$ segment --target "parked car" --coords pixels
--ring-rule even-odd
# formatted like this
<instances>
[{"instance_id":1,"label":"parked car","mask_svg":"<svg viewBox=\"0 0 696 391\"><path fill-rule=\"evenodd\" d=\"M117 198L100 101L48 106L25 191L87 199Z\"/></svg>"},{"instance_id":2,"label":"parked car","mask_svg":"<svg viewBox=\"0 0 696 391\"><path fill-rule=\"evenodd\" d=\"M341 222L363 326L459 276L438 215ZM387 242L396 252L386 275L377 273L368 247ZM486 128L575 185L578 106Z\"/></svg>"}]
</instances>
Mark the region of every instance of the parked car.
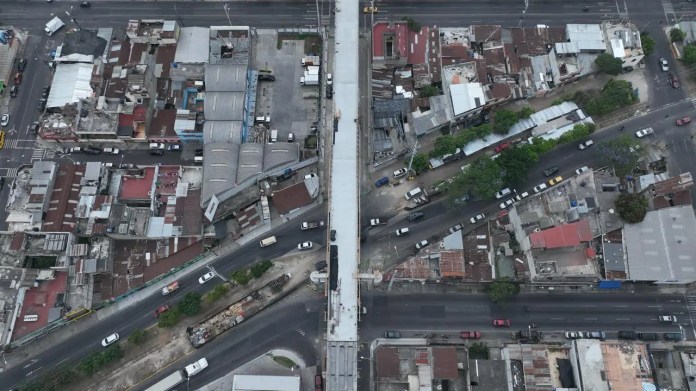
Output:
<instances>
[{"instance_id":1,"label":"parked car","mask_svg":"<svg viewBox=\"0 0 696 391\"><path fill-rule=\"evenodd\" d=\"M402 228L395 231L395 233L397 236L401 236L405 235L409 233L409 228L405 227L407 228Z\"/></svg>"},{"instance_id":2,"label":"parked car","mask_svg":"<svg viewBox=\"0 0 696 391\"><path fill-rule=\"evenodd\" d=\"M454 226L449 228L448 231L450 234L461 230L463 227L464 226L460 223Z\"/></svg>"},{"instance_id":3,"label":"parked car","mask_svg":"<svg viewBox=\"0 0 696 391\"><path fill-rule=\"evenodd\" d=\"M496 327L510 327L511 325L511 321L508 319L495 319L497 320L493 320L493 326Z\"/></svg>"},{"instance_id":4,"label":"parked car","mask_svg":"<svg viewBox=\"0 0 696 391\"><path fill-rule=\"evenodd\" d=\"M480 221L484 219L485 218L485 214L481 213L475 216L470 218L470 222L471 224L475 224Z\"/></svg>"},{"instance_id":5,"label":"parked car","mask_svg":"<svg viewBox=\"0 0 696 391\"><path fill-rule=\"evenodd\" d=\"M167 305L162 305L155 310L154 315L155 318L159 317L161 314L169 310L171 306Z\"/></svg>"},{"instance_id":6,"label":"parked car","mask_svg":"<svg viewBox=\"0 0 696 391\"><path fill-rule=\"evenodd\" d=\"M14 85L10 88L10 97L14 98L15 97L18 95L18 90L19 92L18 86Z\"/></svg>"},{"instance_id":7,"label":"parked car","mask_svg":"<svg viewBox=\"0 0 696 391\"><path fill-rule=\"evenodd\" d=\"M495 147L494 150L497 153L499 153L510 147L510 144L508 143L502 143Z\"/></svg>"},{"instance_id":8,"label":"parked car","mask_svg":"<svg viewBox=\"0 0 696 391\"><path fill-rule=\"evenodd\" d=\"M315 263L315 270L318 271L324 270L328 265L326 261L324 260Z\"/></svg>"},{"instance_id":9,"label":"parked car","mask_svg":"<svg viewBox=\"0 0 696 391\"><path fill-rule=\"evenodd\" d=\"M460 333L460 338L463 339L479 339L482 337L481 336L480 332L476 331L463 331L461 332Z\"/></svg>"},{"instance_id":10,"label":"parked car","mask_svg":"<svg viewBox=\"0 0 696 391\"><path fill-rule=\"evenodd\" d=\"M529 196L529 193L527 192L523 192L515 196L515 199L518 201L520 201L525 198Z\"/></svg>"},{"instance_id":11,"label":"parked car","mask_svg":"<svg viewBox=\"0 0 696 391\"><path fill-rule=\"evenodd\" d=\"M657 333L652 333L640 332L637 334L639 339L643 341L655 341L659 340L659 334Z\"/></svg>"},{"instance_id":12,"label":"parked car","mask_svg":"<svg viewBox=\"0 0 696 391\"><path fill-rule=\"evenodd\" d=\"M385 185L389 183L389 178L385 176L386 177L379 178L375 183L375 187L379 188L380 187Z\"/></svg>"},{"instance_id":13,"label":"parked car","mask_svg":"<svg viewBox=\"0 0 696 391\"><path fill-rule=\"evenodd\" d=\"M582 150L586 149L590 147L594 144L593 140L588 140L584 142L583 142L578 145L578 149L581 150Z\"/></svg>"},{"instance_id":14,"label":"parked car","mask_svg":"<svg viewBox=\"0 0 696 391\"><path fill-rule=\"evenodd\" d=\"M683 340L683 334L680 332L668 332L663 334L664 339L667 341L678 342Z\"/></svg>"},{"instance_id":15,"label":"parked car","mask_svg":"<svg viewBox=\"0 0 696 391\"><path fill-rule=\"evenodd\" d=\"M327 73L326 80L326 84L328 85L332 85L333 80L332 79L332 75L331 73Z\"/></svg>"},{"instance_id":16,"label":"parked car","mask_svg":"<svg viewBox=\"0 0 696 391\"><path fill-rule=\"evenodd\" d=\"M396 339L401 338L401 333L398 331L385 331L384 336L386 338Z\"/></svg>"},{"instance_id":17,"label":"parked car","mask_svg":"<svg viewBox=\"0 0 696 391\"><path fill-rule=\"evenodd\" d=\"M679 79L677 75L676 74L672 74L670 73L668 77L670 84L674 89L679 88L680 84L679 83Z\"/></svg>"},{"instance_id":18,"label":"parked car","mask_svg":"<svg viewBox=\"0 0 696 391\"><path fill-rule=\"evenodd\" d=\"M559 171L559 169L557 166L553 166L548 168L543 171L543 175L546 177L550 177L551 176Z\"/></svg>"},{"instance_id":19,"label":"parked car","mask_svg":"<svg viewBox=\"0 0 696 391\"><path fill-rule=\"evenodd\" d=\"M110 148L104 148L103 151L104 153L109 154L117 155L120 154L120 149L116 148L112 148L108 147Z\"/></svg>"},{"instance_id":20,"label":"parked car","mask_svg":"<svg viewBox=\"0 0 696 391\"><path fill-rule=\"evenodd\" d=\"M664 58L660 58L658 62L662 70L662 71L667 72L669 69L668 63L666 59Z\"/></svg>"},{"instance_id":21,"label":"parked car","mask_svg":"<svg viewBox=\"0 0 696 391\"><path fill-rule=\"evenodd\" d=\"M635 136L639 138L641 138L654 133L654 130L650 127L643 129L635 132Z\"/></svg>"},{"instance_id":22,"label":"parked car","mask_svg":"<svg viewBox=\"0 0 696 391\"><path fill-rule=\"evenodd\" d=\"M310 241L304 241L306 242L299 243L297 247L299 251L300 250L307 250L312 248L313 247L313 243Z\"/></svg>"},{"instance_id":23,"label":"parked car","mask_svg":"<svg viewBox=\"0 0 696 391\"><path fill-rule=\"evenodd\" d=\"M199 284L203 284L212 279L215 275L212 271L205 273L204 275L199 278Z\"/></svg>"},{"instance_id":24,"label":"parked car","mask_svg":"<svg viewBox=\"0 0 696 391\"><path fill-rule=\"evenodd\" d=\"M500 199L503 198L512 193L512 191L508 188L504 188L496 193L495 195L496 199Z\"/></svg>"},{"instance_id":25,"label":"parked car","mask_svg":"<svg viewBox=\"0 0 696 391\"><path fill-rule=\"evenodd\" d=\"M16 85L20 85L22 81L23 77L23 73L21 72L16 72L14 76L14 84Z\"/></svg>"},{"instance_id":26,"label":"parked car","mask_svg":"<svg viewBox=\"0 0 696 391\"><path fill-rule=\"evenodd\" d=\"M687 116L688 117L686 117L676 120L676 125L679 126L683 126L688 124L691 123L691 118Z\"/></svg>"},{"instance_id":27,"label":"parked car","mask_svg":"<svg viewBox=\"0 0 696 391\"><path fill-rule=\"evenodd\" d=\"M10 114L3 114L0 118L0 125L3 126L8 126L10 119Z\"/></svg>"},{"instance_id":28,"label":"parked car","mask_svg":"<svg viewBox=\"0 0 696 391\"><path fill-rule=\"evenodd\" d=\"M182 145L180 144L171 144L166 148L170 151L181 151L182 149Z\"/></svg>"},{"instance_id":29,"label":"parked car","mask_svg":"<svg viewBox=\"0 0 696 391\"><path fill-rule=\"evenodd\" d=\"M565 332L565 337L568 339L579 339L584 337L583 333L581 332Z\"/></svg>"},{"instance_id":30,"label":"parked car","mask_svg":"<svg viewBox=\"0 0 696 391\"><path fill-rule=\"evenodd\" d=\"M619 331L618 334L618 339L623 340L633 340L637 339L637 334L633 331Z\"/></svg>"},{"instance_id":31,"label":"parked car","mask_svg":"<svg viewBox=\"0 0 696 391\"><path fill-rule=\"evenodd\" d=\"M416 249L419 250L423 248L429 244L428 240L424 240L426 239L423 240L419 242L415 245Z\"/></svg>"},{"instance_id":32,"label":"parked car","mask_svg":"<svg viewBox=\"0 0 696 391\"><path fill-rule=\"evenodd\" d=\"M585 332L585 336L586 338L597 339L606 339L606 333L601 331L596 331L592 332Z\"/></svg>"},{"instance_id":33,"label":"parked car","mask_svg":"<svg viewBox=\"0 0 696 391\"><path fill-rule=\"evenodd\" d=\"M102 150L98 148L94 147L87 147L84 149L84 153L94 155L101 154L102 152Z\"/></svg>"},{"instance_id":34,"label":"parked car","mask_svg":"<svg viewBox=\"0 0 696 391\"><path fill-rule=\"evenodd\" d=\"M323 379L322 375L318 374L316 375L315 376L315 391L324 391L323 380Z\"/></svg>"},{"instance_id":35,"label":"parked car","mask_svg":"<svg viewBox=\"0 0 696 391\"><path fill-rule=\"evenodd\" d=\"M539 193L546 189L547 189L547 187L546 183L541 183L533 188L533 190L535 193Z\"/></svg>"},{"instance_id":36,"label":"parked car","mask_svg":"<svg viewBox=\"0 0 696 391\"><path fill-rule=\"evenodd\" d=\"M583 173L589 170L589 168L588 166L584 166L575 170L575 173L578 175Z\"/></svg>"},{"instance_id":37,"label":"parked car","mask_svg":"<svg viewBox=\"0 0 696 391\"><path fill-rule=\"evenodd\" d=\"M672 315L663 315L658 317L659 322L664 323L677 323L677 319L676 316Z\"/></svg>"},{"instance_id":38,"label":"parked car","mask_svg":"<svg viewBox=\"0 0 696 391\"><path fill-rule=\"evenodd\" d=\"M377 13L379 8L371 6L367 6L363 8L364 13L369 14Z\"/></svg>"},{"instance_id":39,"label":"parked car","mask_svg":"<svg viewBox=\"0 0 696 391\"><path fill-rule=\"evenodd\" d=\"M410 214L409 215L407 219L407 220L411 222L421 218L424 217L424 213L422 212L414 212Z\"/></svg>"},{"instance_id":40,"label":"parked car","mask_svg":"<svg viewBox=\"0 0 696 391\"><path fill-rule=\"evenodd\" d=\"M164 154L164 150L158 149L154 150L150 150L150 155L155 156L163 156Z\"/></svg>"},{"instance_id":41,"label":"parked car","mask_svg":"<svg viewBox=\"0 0 696 391\"><path fill-rule=\"evenodd\" d=\"M102 346L105 347L106 347L114 343L119 340L119 334L117 333L113 333L101 341Z\"/></svg>"},{"instance_id":42,"label":"parked car","mask_svg":"<svg viewBox=\"0 0 696 391\"><path fill-rule=\"evenodd\" d=\"M331 85L327 85L326 88L326 98L328 99L332 99L333 95L333 86Z\"/></svg>"},{"instance_id":43,"label":"parked car","mask_svg":"<svg viewBox=\"0 0 696 391\"><path fill-rule=\"evenodd\" d=\"M18 60L18 71L22 72L25 71L28 62L26 58L22 58Z\"/></svg>"},{"instance_id":44,"label":"parked car","mask_svg":"<svg viewBox=\"0 0 696 391\"><path fill-rule=\"evenodd\" d=\"M558 176L548 181L549 186L553 186L558 184L564 179L560 176Z\"/></svg>"},{"instance_id":45,"label":"parked car","mask_svg":"<svg viewBox=\"0 0 696 391\"><path fill-rule=\"evenodd\" d=\"M499 204L500 209L505 209L513 205L514 201L513 199L509 199Z\"/></svg>"},{"instance_id":46,"label":"parked car","mask_svg":"<svg viewBox=\"0 0 696 391\"><path fill-rule=\"evenodd\" d=\"M405 176L408 172L408 169L404 167L393 172L393 176L395 179L398 178Z\"/></svg>"}]
</instances>

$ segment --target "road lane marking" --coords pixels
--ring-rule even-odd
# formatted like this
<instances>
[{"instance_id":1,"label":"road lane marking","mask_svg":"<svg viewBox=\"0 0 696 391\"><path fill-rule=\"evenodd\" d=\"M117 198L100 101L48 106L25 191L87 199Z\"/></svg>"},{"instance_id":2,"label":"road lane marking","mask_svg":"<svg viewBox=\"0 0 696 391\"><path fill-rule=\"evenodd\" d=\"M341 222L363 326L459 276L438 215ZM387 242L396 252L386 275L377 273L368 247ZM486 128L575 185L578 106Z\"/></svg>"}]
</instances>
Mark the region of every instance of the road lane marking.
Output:
<instances>
[{"instance_id":1,"label":"road lane marking","mask_svg":"<svg viewBox=\"0 0 696 391\"><path fill-rule=\"evenodd\" d=\"M632 319L628 318L617 318L614 320L621 321L629 321Z\"/></svg>"},{"instance_id":2,"label":"road lane marking","mask_svg":"<svg viewBox=\"0 0 696 391\"><path fill-rule=\"evenodd\" d=\"M614 305L615 308L627 308L630 306L626 305Z\"/></svg>"},{"instance_id":3,"label":"road lane marking","mask_svg":"<svg viewBox=\"0 0 696 391\"><path fill-rule=\"evenodd\" d=\"M597 318L584 318L584 320L593 321L595 321L599 319Z\"/></svg>"},{"instance_id":4,"label":"road lane marking","mask_svg":"<svg viewBox=\"0 0 696 391\"><path fill-rule=\"evenodd\" d=\"M560 317L562 318L553 318L553 317L549 319L554 320L564 320L565 318Z\"/></svg>"}]
</instances>

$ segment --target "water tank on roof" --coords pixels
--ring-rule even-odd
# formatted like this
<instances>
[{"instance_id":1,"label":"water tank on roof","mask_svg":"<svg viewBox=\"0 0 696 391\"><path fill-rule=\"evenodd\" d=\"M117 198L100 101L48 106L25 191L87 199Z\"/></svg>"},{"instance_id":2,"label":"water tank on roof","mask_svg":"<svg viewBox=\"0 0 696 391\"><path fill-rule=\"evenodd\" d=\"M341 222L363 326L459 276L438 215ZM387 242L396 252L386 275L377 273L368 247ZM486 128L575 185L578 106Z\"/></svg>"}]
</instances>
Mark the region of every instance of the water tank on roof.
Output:
<instances>
[{"instance_id":1,"label":"water tank on roof","mask_svg":"<svg viewBox=\"0 0 696 391\"><path fill-rule=\"evenodd\" d=\"M572 202L570 203L572 207L576 207L578 204L577 200L572 200L574 201L570 201Z\"/></svg>"}]
</instances>

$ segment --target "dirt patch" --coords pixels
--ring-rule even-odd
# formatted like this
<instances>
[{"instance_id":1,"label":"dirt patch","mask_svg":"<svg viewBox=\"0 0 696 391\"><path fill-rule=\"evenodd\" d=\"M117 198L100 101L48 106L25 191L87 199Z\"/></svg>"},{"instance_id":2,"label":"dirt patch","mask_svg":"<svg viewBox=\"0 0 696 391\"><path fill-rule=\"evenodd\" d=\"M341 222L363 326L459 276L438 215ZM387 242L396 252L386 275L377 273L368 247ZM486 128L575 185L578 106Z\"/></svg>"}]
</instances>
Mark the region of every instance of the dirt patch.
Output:
<instances>
[{"instance_id":1,"label":"dirt patch","mask_svg":"<svg viewBox=\"0 0 696 391\"><path fill-rule=\"evenodd\" d=\"M320 36L316 34L288 33L279 33L277 40L277 49L281 50L283 46L283 41L304 41L304 51L305 55L316 55L321 52L322 48L322 41Z\"/></svg>"}]
</instances>

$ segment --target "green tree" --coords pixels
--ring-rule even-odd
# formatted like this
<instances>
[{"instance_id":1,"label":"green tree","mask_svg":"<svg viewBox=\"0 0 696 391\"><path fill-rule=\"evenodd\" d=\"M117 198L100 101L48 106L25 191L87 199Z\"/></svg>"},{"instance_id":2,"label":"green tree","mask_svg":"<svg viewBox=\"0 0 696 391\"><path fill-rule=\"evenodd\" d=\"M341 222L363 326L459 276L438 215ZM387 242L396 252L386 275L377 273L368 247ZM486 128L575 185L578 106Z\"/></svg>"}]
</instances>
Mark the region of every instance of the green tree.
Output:
<instances>
[{"instance_id":1,"label":"green tree","mask_svg":"<svg viewBox=\"0 0 696 391\"><path fill-rule=\"evenodd\" d=\"M180 313L185 316L193 316L197 314L200 310L201 300L201 295L196 292L189 292L177 303L177 308Z\"/></svg>"},{"instance_id":2,"label":"green tree","mask_svg":"<svg viewBox=\"0 0 696 391\"><path fill-rule=\"evenodd\" d=\"M440 94L440 90L435 86L433 85L429 85L420 89L419 97L428 97L435 96Z\"/></svg>"},{"instance_id":3,"label":"green tree","mask_svg":"<svg viewBox=\"0 0 696 391\"><path fill-rule=\"evenodd\" d=\"M178 324L181 315L177 309L174 308L160 315L158 319L158 327L163 328L170 328Z\"/></svg>"},{"instance_id":4,"label":"green tree","mask_svg":"<svg viewBox=\"0 0 696 391\"><path fill-rule=\"evenodd\" d=\"M686 33L680 29L678 28L674 28L670 30L670 38L672 42L683 42L684 38L686 37Z\"/></svg>"},{"instance_id":5,"label":"green tree","mask_svg":"<svg viewBox=\"0 0 696 391\"><path fill-rule=\"evenodd\" d=\"M654 50L655 44L656 44L654 40L646 33L642 33L640 36L641 40L641 44L645 55L651 55Z\"/></svg>"},{"instance_id":6,"label":"green tree","mask_svg":"<svg viewBox=\"0 0 696 391\"><path fill-rule=\"evenodd\" d=\"M616 58L608 53L602 53L595 58L595 63L599 69L600 72L611 75L618 75L622 70L622 63L621 59Z\"/></svg>"},{"instance_id":7,"label":"green tree","mask_svg":"<svg viewBox=\"0 0 696 391\"><path fill-rule=\"evenodd\" d=\"M518 294L520 290L519 285L505 278L494 281L490 284L487 289L488 294L490 299L495 303L506 300Z\"/></svg>"},{"instance_id":8,"label":"green tree","mask_svg":"<svg viewBox=\"0 0 696 391\"><path fill-rule=\"evenodd\" d=\"M517 115L518 119L524 119L528 118L533 114L536 112L531 108L532 107L526 106L521 109L521 110L517 112Z\"/></svg>"},{"instance_id":9,"label":"green tree","mask_svg":"<svg viewBox=\"0 0 696 391\"><path fill-rule=\"evenodd\" d=\"M147 338L148 333L147 330L137 329L136 329L128 336L128 341L135 345L139 345L143 343Z\"/></svg>"},{"instance_id":10,"label":"green tree","mask_svg":"<svg viewBox=\"0 0 696 391\"><path fill-rule=\"evenodd\" d=\"M518 114L512 111L508 110L498 110L495 115L495 121L493 127L493 133L504 135L508 133L510 128L518 121Z\"/></svg>"},{"instance_id":11,"label":"green tree","mask_svg":"<svg viewBox=\"0 0 696 391\"><path fill-rule=\"evenodd\" d=\"M412 18L407 16L405 16L401 19L406 22L409 30L414 32L416 33L420 33L422 28L421 25Z\"/></svg>"},{"instance_id":12,"label":"green tree","mask_svg":"<svg viewBox=\"0 0 696 391\"><path fill-rule=\"evenodd\" d=\"M496 162L501 169L501 174L503 177L503 182L507 185L516 186L524 182L527 178L527 171L531 168L538 162L539 156L530 145L517 145L502 152Z\"/></svg>"},{"instance_id":13,"label":"green tree","mask_svg":"<svg viewBox=\"0 0 696 391\"><path fill-rule=\"evenodd\" d=\"M558 139L558 143L562 144L583 139L585 138L594 132L596 128L596 125L592 123L582 123L574 125L571 131L565 133Z\"/></svg>"},{"instance_id":14,"label":"green tree","mask_svg":"<svg viewBox=\"0 0 696 391\"><path fill-rule=\"evenodd\" d=\"M417 173L421 173L427 170L429 162L427 158L424 154L420 153L416 153L413 159L412 165L412 169Z\"/></svg>"},{"instance_id":15,"label":"green tree","mask_svg":"<svg viewBox=\"0 0 696 391\"><path fill-rule=\"evenodd\" d=\"M237 270L232 273L231 275L231 279L236 283L243 286L247 285L251 279L248 270L244 269L240 269L242 270Z\"/></svg>"},{"instance_id":16,"label":"green tree","mask_svg":"<svg viewBox=\"0 0 696 391\"><path fill-rule=\"evenodd\" d=\"M684 62L691 65L696 64L696 45L691 44L684 46L682 58Z\"/></svg>"},{"instance_id":17,"label":"green tree","mask_svg":"<svg viewBox=\"0 0 696 391\"><path fill-rule=\"evenodd\" d=\"M257 279L262 276L265 272L272 268L273 264L270 260L265 260L261 262L254 265L251 269L251 273L252 277Z\"/></svg>"},{"instance_id":18,"label":"green tree","mask_svg":"<svg viewBox=\"0 0 696 391\"><path fill-rule=\"evenodd\" d=\"M451 135L444 135L436 138L433 149L430 151L429 155L431 158L443 156L443 155L454 152L457 146L455 137Z\"/></svg>"},{"instance_id":19,"label":"green tree","mask_svg":"<svg viewBox=\"0 0 696 391\"><path fill-rule=\"evenodd\" d=\"M472 162L467 169L460 173L449 187L448 195L453 199L457 199L470 194L478 198L492 198L496 192L502 188L504 183L500 174L501 170L496 161L488 157L484 156Z\"/></svg>"},{"instance_id":20,"label":"green tree","mask_svg":"<svg viewBox=\"0 0 696 391\"><path fill-rule=\"evenodd\" d=\"M489 350L487 346L484 342L476 342L471 345L468 352L470 359L489 359Z\"/></svg>"},{"instance_id":21,"label":"green tree","mask_svg":"<svg viewBox=\"0 0 696 391\"><path fill-rule=\"evenodd\" d=\"M538 156L540 156L554 149L558 142L554 139L547 140L539 137L533 137L531 145L532 149L536 152Z\"/></svg>"},{"instance_id":22,"label":"green tree","mask_svg":"<svg viewBox=\"0 0 696 391\"><path fill-rule=\"evenodd\" d=\"M642 149L631 136L626 135L624 136L600 143L595 148L595 156L598 166L612 166L617 176L622 177L632 173L640 158L642 153Z\"/></svg>"},{"instance_id":23,"label":"green tree","mask_svg":"<svg viewBox=\"0 0 696 391\"><path fill-rule=\"evenodd\" d=\"M214 289L205 295L205 300L208 302L213 302L217 300L222 297L229 292L229 288L227 284L219 284L214 287Z\"/></svg>"},{"instance_id":24,"label":"green tree","mask_svg":"<svg viewBox=\"0 0 696 391\"><path fill-rule=\"evenodd\" d=\"M637 98L634 94L632 83L622 80L612 80L608 81L597 96L587 102L584 106L586 112L591 115L602 115L610 113L622 107L628 106L636 102Z\"/></svg>"},{"instance_id":25,"label":"green tree","mask_svg":"<svg viewBox=\"0 0 696 391\"><path fill-rule=\"evenodd\" d=\"M643 221L647 213L648 205L648 201L642 194L628 193L623 193L616 199L615 204L617 212L625 222L633 224L638 223Z\"/></svg>"}]
</instances>

